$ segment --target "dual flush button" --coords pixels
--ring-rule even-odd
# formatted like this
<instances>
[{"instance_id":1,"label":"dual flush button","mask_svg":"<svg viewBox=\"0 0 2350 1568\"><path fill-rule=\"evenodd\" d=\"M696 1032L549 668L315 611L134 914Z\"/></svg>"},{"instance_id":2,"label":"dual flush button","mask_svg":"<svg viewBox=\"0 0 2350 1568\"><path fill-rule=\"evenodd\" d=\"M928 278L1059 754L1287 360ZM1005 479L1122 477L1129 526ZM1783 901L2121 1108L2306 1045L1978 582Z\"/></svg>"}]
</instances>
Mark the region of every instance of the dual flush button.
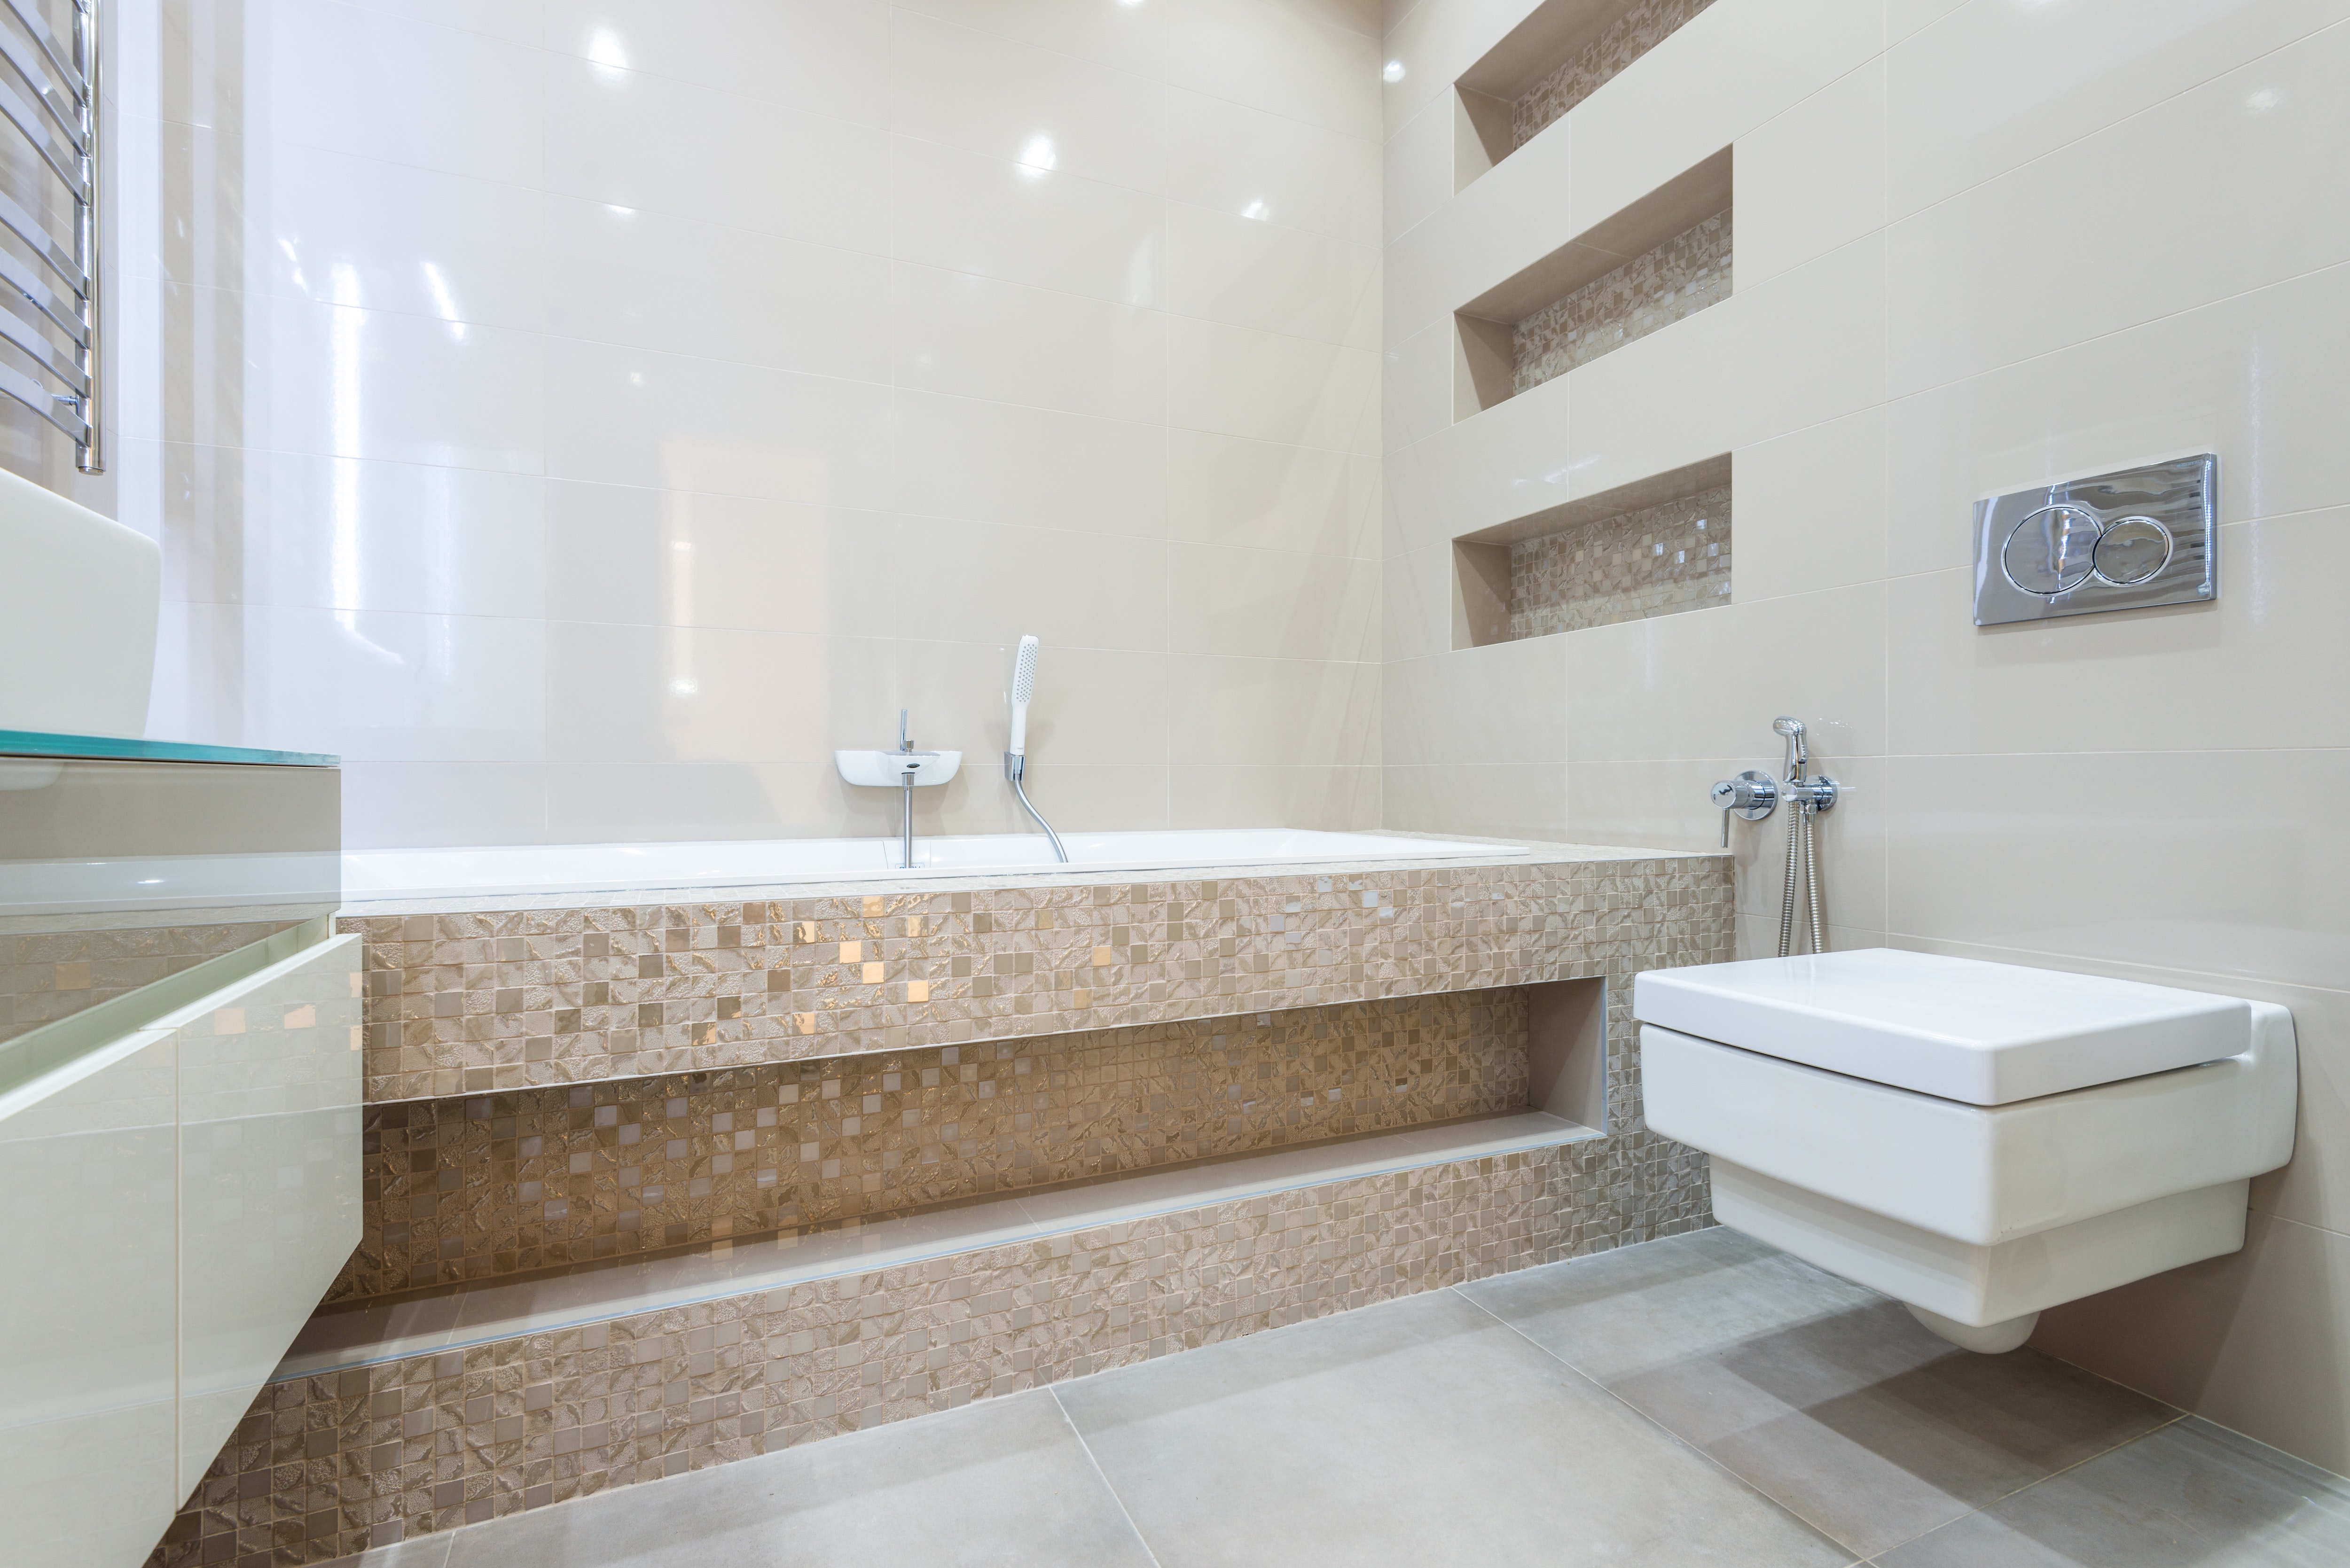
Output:
<instances>
[{"instance_id":1,"label":"dual flush button","mask_svg":"<svg viewBox=\"0 0 2350 1568\"><path fill-rule=\"evenodd\" d=\"M2140 585L2156 576L2172 557L2175 541L2168 528L2157 519L2142 515L2126 516L2108 524L2083 507L2062 504L2041 506L2014 526L2002 550L2001 566L2010 584L2022 592L2048 597L2069 592L2094 576L2115 587Z\"/></svg>"},{"instance_id":2,"label":"dual flush button","mask_svg":"<svg viewBox=\"0 0 2350 1568\"><path fill-rule=\"evenodd\" d=\"M2217 597L2217 457L2208 453L2003 495L1978 503L1975 511L1975 624L1984 626L2126 608L2210 602Z\"/></svg>"}]
</instances>

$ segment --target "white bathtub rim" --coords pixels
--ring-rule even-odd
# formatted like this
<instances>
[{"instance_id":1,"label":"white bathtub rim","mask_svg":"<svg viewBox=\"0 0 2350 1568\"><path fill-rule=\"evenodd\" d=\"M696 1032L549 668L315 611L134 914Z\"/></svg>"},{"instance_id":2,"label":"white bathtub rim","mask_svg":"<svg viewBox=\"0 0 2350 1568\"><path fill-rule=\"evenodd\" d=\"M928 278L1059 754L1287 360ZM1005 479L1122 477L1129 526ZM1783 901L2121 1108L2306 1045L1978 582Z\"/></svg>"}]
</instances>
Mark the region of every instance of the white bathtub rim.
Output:
<instances>
[{"instance_id":1,"label":"white bathtub rim","mask_svg":"<svg viewBox=\"0 0 2350 1568\"><path fill-rule=\"evenodd\" d=\"M445 888L375 888L346 881L345 912L354 915L485 912L526 908L594 908L812 898L895 893L940 893L1035 885L1077 887L1149 882L1228 880L1302 876L1348 877L1367 873L1567 862L1696 859L1718 857L1719 852L1434 835L1388 829L1347 830L1347 837L1394 840L1401 853L1345 859L1291 858L1275 862L1222 860L1149 867L1100 864L918 871L911 877L894 867L873 873L721 882L653 879L623 887L606 877L566 887L537 883ZM642 846L517 846L484 847L552 848L646 847ZM398 848L347 851L351 857L407 853ZM1402 846L1444 845L1444 853ZM737 841L697 841L704 846Z\"/></svg>"}]
</instances>

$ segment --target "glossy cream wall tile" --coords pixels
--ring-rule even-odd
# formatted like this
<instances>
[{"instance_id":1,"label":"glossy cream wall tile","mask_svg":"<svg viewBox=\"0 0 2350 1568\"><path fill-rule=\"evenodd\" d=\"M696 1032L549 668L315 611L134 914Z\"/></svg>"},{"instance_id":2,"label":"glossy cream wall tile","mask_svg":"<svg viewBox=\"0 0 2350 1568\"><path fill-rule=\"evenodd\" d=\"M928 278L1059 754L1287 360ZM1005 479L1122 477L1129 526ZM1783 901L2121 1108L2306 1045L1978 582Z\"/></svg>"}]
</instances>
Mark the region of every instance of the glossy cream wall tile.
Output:
<instances>
[{"instance_id":1,"label":"glossy cream wall tile","mask_svg":"<svg viewBox=\"0 0 2350 1568\"><path fill-rule=\"evenodd\" d=\"M1752 287L1884 226L1887 156L1884 130L1887 108L1885 62L1874 57L1745 135L1734 143L1735 178L1738 192L1736 275L1740 286Z\"/></svg>"},{"instance_id":2,"label":"glossy cream wall tile","mask_svg":"<svg viewBox=\"0 0 2350 1568\"><path fill-rule=\"evenodd\" d=\"M2334 435L2337 421L2330 400L2343 355L2350 353L2350 266L2338 265L2289 282L2229 298L1887 405L1888 472L1903 477L1888 494L1888 564L1898 573L1967 566L1971 559L1969 509L1976 499L2061 475L2096 473L2152 457L2208 451L2221 452L2221 514L2243 520L2350 503L2350 453ZM2093 401L2073 389L2096 388Z\"/></svg>"},{"instance_id":3,"label":"glossy cream wall tile","mask_svg":"<svg viewBox=\"0 0 2350 1568\"><path fill-rule=\"evenodd\" d=\"M2105 129L2350 16L2341 0L2100 0L2038 6L1941 0L1898 0L1888 8L1888 192L1893 216L1907 215Z\"/></svg>"},{"instance_id":4,"label":"glossy cream wall tile","mask_svg":"<svg viewBox=\"0 0 2350 1568\"><path fill-rule=\"evenodd\" d=\"M1458 196L1426 195L1387 252L1388 506L1383 596L1383 809L1390 827L1513 832L1548 815L1566 839L1701 849L1719 841L1709 785L1740 768L1780 765L1770 719L1791 712L1811 724L1813 764L1850 789L1820 826L1829 945L1918 947L2283 1001L2296 1012L2305 1097L2295 1160L2255 1190L2252 1242L2242 1252L2050 1314L2042 1346L2328 1465L2350 1459L2350 1366L2338 1325L2350 1241L2350 906L2336 884L2345 848L2324 791L2348 753L2327 681L2343 657L2326 606L2350 492L2336 426L2350 294L2343 219L2313 168L2334 161L2343 6L2323 3L2025 6L2001 0L1896 0L1787 9L1721 0ZM1435 358L1419 335L1442 323L1482 259L1545 251L1726 142L1734 142L1738 252L1731 299L1457 424L1433 421ZM1729 452L1739 535L1727 607L1559 635L1524 668L1453 646L1454 538ZM2220 603L1988 629L1970 624L1970 508L1981 496L2201 450L2222 455ZM1388 89L1391 190L1425 189L1435 140L1416 123L1532 5L1395 5L1385 52L1409 72ZM2196 212L2155 244L2099 247L2077 268L2026 265L2012 239L2057 213ZM1732 827L1742 955L1774 950L1785 818ZM1499 715L1552 730L1558 746L1450 762ZM1546 138L1570 150L1563 175L1529 182Z\"/></svg>"},{"instance_id":5,"label":"glossy cream wall tile","mask_svg":"<svg viewBox=\"0 0 2350 1568\"><path fill-rule=\"evenodd\" d=\"M2071 628L2051 621L1979 630L1970 625L1971 572L1944 571L1898 579L1889 585L1887 659L1894 677L1888 705L1891 750L1901 753L2128 752L2163 736L2166 750L2211 752L2350 747L2350 714L2339 704L2309 701L2309 672L2350 667L2350 627L2337 612L2335 587L2350 573L2350 512L2338 508L2224 526L2220 532L2220 599L2215 606L2085 619ZM2060 687L2097 693L2094 701L2056 703L2047 694Z\"/></svg>"},{"instance_id":6,"label":"glossy cream wall tile","mask_svg":"<svg viewBox=\"0 0 2350 1568\"><path fill-rule=\"evenodd\" d=\"M803 112L879 128L884 124L890 71L889 37L890 6L880 0L503 0L539 46L596 63L790 106ZM471 5L429 0L433 11L471 12Z\"/></svg>"},{"instance_id":7,"label":"glossy cream wall tile","mask_svg":"<svg viewBox=\"0 0 2350 1568\"><path fill-rule=\"evenodd\" d=\"M1358 85L1376 81L1379 60L1376 8L1363 0L1190 0L1170 9L1168 26L1168 77L1178 87L1257 108L1353 137L1377 141L1381 136L1379 103Z\"/></svg>"},{"instance_id":8,"label":"glossy cream wall tile","mask_svg":"<svg viewBox=\"0 0 2350 1568\"><path fill-rule=\"evenodd\" d=\"M1166 409L1169 423L1183 428L1275 442L1371 454L1378 453L1379 357L1375 351L1178 316L1167 319Z\"/></svg>"},{"instance_id":9,"label":"glossy cream wall tile","mask_svg":"<svg viewBox=\"0 0 2350 1568\"><path fill-rule=\"evenodd\" d=\"M1166 191L1169 144L1165 89L1156 78L1118 71L1041 47L899 10L893 23L891 125L895 132L1044 170L1057 170L1159 193Z\"/></svg>"},{"instance_id":10,"label":"glossy cream wall tile","mask_svg":"<svg viewBox=\"0 0 2350 1568\"><path fill-rule=\"evenodd\" d=\"M1382 177L1379 147L1374 142L1180 87L1167 93L1168 193L1174 200L1236 214L1263 213L1263 221L1309 230L1356 244L1379 244Z\"/></svg>"},{"instance_id":11,"label":"glossy cream wall tile","mask_svg":"<svg viewBox=\"0 0 2350 1568\"><path fill-rule=\"evenodd\" d=\"M2333 88L2350 69L2350 30L2335 28L2277 51L1898 223L1889 231L1889 377L1895 393L1920 389L2307 273L2350 258L2350 199L2329 175L2350 149L2350 108ZM2023 261L2009 239L2037 215L2112 203L2135 211L2178 200L2189 192L2198 218L2154 246L2123 246L2088 269L2049 269Z\"/></svg>"},{"instance_id":12,"label":"glossy cream wall tile","mask_svg":"<svg viewBox=\"0 0 2350 1568\"><path fill-rule=\"evenodd\" d=\"M1172 541L1281 549L1302 553L1378 558L1382 549L1382 492L1378 460L1364 454L1299 447L1201 431L1170 430L1167 438L1168 535Z\"/></svg>"},{"instance_id":13,"label":"glossy cream wall tile","mask_svg":"<svg viewBox=\"0 0 2350 1568\"><path fill-rule=\"evenodd\" d=\"M1036 789L1096 826L1171 821L1173 739L1211 740L1217 786L1185 821L1300 809L1305 824L1376 821L1378 690L1380 181L1378 7L1350 0L1121 7L1079 0L690 0L686 5L277 0L253 15L199 0L125 73L140 179L119 340L157 346L124 374L132 517L166 538L173 567L155 732L342 752L353 760L349 838L375 844L881 831L889 811L830 779L827 749L879 738L905 705L929 739L986 757L1001 746L1003 670L1021 632L1047 641ZM992 768L924 802L931 829L1013 829ZM1246 722L1217 731L1208 705L1234 703Z\"/></svg>"}]
</instances>

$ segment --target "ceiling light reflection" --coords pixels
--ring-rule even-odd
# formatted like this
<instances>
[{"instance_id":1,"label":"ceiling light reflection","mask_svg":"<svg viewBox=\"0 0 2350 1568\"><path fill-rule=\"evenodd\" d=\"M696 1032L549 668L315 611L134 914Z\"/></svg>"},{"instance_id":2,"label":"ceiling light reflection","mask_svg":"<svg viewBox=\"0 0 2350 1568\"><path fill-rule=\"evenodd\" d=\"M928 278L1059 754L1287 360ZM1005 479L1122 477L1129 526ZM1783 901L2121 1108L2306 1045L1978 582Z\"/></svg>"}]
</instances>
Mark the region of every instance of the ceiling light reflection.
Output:
<instances>
[{"instance_id":1,"label":"ceiling light reflection","mask_svg":"<svg viewBox=\"0 0 2350 1568\"><path fill-rule=\"evenodd\" d=\"M1032 137L1023 149L1017 163L1022 171L1032 177L1055 169L1057 164L1057 151L1049 136L1039 134Z\"/></svg>"}]
</instances>

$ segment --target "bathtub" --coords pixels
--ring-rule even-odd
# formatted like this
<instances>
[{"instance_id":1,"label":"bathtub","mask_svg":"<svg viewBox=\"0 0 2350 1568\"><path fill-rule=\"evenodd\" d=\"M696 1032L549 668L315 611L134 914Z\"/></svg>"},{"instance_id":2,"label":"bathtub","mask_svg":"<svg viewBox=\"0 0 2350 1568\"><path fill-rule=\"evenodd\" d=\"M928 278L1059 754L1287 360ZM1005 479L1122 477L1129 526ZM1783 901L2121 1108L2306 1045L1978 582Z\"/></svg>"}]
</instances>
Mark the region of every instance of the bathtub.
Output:
<instances>
[{"instance_id":1,"label":"bathtub","mask_svg":"<svg viewBox=\"0 0 2350 1568\"><path fill-rule=\"evenodd\" d=\"M528 893L568 893L906 879L899 840L893 837L359 850L344 853L343 898L353 902ZM1329 862L1488 860L1529 855L1523 846L1421 837L1287 829L1206 829L1065 834L1069 864L1057 864L1041 834L919 838L913 878L1298 866Z\"/></svg>"}]
</instances>

